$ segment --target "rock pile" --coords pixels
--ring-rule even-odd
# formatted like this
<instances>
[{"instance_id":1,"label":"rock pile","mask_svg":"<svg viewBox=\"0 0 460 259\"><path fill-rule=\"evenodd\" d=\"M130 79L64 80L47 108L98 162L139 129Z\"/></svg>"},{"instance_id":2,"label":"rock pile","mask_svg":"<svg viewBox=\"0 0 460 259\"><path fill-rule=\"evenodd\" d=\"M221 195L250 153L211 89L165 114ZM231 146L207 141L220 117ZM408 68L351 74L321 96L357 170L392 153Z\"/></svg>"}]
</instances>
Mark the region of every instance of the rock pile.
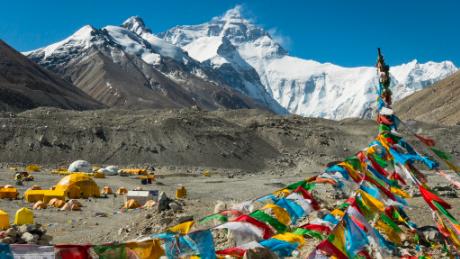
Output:
<instances>
[{"instance_id":1,"label":"rock pile","mask_svg":"<svg viewBox=\"0 0 460 259\"><path fill-rule=\"evenodd\" d=\"M13 225L5 231L0 231L0 243L13 244L30 244L45 245L49 245L52 240L52 236L46 234L46 229L40 224L32 224L28 225Z\"/></svg>"}]
</instances>

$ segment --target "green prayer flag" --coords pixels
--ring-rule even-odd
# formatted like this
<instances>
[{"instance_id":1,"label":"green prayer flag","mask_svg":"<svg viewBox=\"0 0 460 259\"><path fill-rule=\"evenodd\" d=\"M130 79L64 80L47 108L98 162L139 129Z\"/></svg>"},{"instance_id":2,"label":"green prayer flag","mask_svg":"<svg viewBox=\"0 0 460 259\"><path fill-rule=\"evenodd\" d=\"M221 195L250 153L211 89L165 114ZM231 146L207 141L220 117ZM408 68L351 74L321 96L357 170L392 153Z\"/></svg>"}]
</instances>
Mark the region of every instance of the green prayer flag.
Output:
<instances>
[{"instance_id":1,"label":"green prayer flag","mask_svg":"<svg viewBox=\"0 0 460 259\"><path fill-rule=\"evenodd\" d=\"M388 225L393 229L399 232L401 232L402 231L400 227L394 222L393 221L393 220L384 214L381 214L380 217L380 219Z\"/></svg>"},{"instance_id":2,"label":"green prayer flag","mask_svg":"<svg viewBox=\"0 0 460 259\"><path fill-rule=\"evenodd\" d=\"M440 212L446 216L450 221L458 225L459 223L446 209L437 202L436 201L432 201L432 202Z\"/></svg>"},{"instance_id":3,"label":"green prayer flag","mask_svg":"<svg viewBox=\"0 0 460 259\"><path fill-rule=\"evenodd\" d=\"M451 158L451 156L445 152L434 148L430 148L437 156L441 158L446 160L450 160Z\"/></svg>"},{"instance_id":4,"label":"green prayer flag","mask_svg":"<svg viewBox=\"0 0 460 259\"><path fill-rule=\"evenodd\" d=\"M218 220L222 222L227 222L228 220L229 219L225 216L218 213L217 214L213 214L205 217L198 222L201 224L205 223L211 220Z\"/></svg>"},{"instance_id":5,"label":"green prayer flag","mask_svg":"<svg viewBox=\"0 0 460 259\"><path fill-rule=\"evenodd\" d=\"M376 154L373 154L372 156L374 159L381 167L386 168L388 165L387 161L380 156Z\"/></svg>"},{"instance_id":6,"label":"green prayer flag","mask_svg":"<svg viewBox=\"0 0 460 259\"><path fill-rule=\"evenodd\" d=\"M99 257L101 259L114 259L112 258L128 259L128 256L126 248L124 244L111 244L107 245L97 245L92 247L94 251Z\"/></svg>"},{"instance_id":7,"label":"green prayer flag","mask_svg":"<svg viewBox=\"0 0 460 259\"><path fill-rule=\"evenodd\" d=\"M338 208L341 210L343 210L347 208L347 206L348 208L350 204L345 202L341 204L340 204Z\"/></svg>"},{"instance_id":8,"label":"green prayer flag","mask_svg":"<svg viewBox=\"0 0 460 259\"><path fill-rule=\"evenodd\" d=\"M325 237L320 233L316 231L310 230L308 229L298 228L292 233L299 235L307 235L314 238L321 240L325 239Z\"/></svg>"},{"instance_id":9,"label":"green prayer flag","mask_svg":"<svg viewBox=\"0 0 460 259\"><path fill-rule=\"evenodd\" d=\"M361 165L361 163L357 156L354 156L346 158L344 162L348 163L349 164L356 170L362 170Z\"/></svg>"},{"instance_id":10,"label":"green prayer flag","mask_svg":"<svg viewBox=\"0 0 460 259\"><path fill-rule=\"evenodd\" d=\"M277 219L260 210L257 210L248 215L255 219L266 223L273 227L278 233L281 233L286 231L287 230L287 226L278 221Z\"/></svg>"},{"instance_id":11,"label":"green prayer flag","mask_svg":"<svg viewBox=\"0 0 460 259\"><path fill-rule=\"evenodd\" d=\"M314 189L315 185L315 183L309 183L304 180L298 182L294 183L293 183L287 186L286 188L290 190L294 190L300 186L304 188L304 189L309 191L310 190Z\"/></svg>"},{"instance_id":12,"label":"green prayer flag","mask_svg":"<svg viewBox=\"0 0 460 259\"><path fill-rule=\"evenodd\" d=\"M387 133L382 135L386 138L391 138L395 143L399 142L400 138L401 140L402 138L397 136L390 133Z\"/></svg>"},{"instance_id":13,"label":"green prayer flag","mask_svg":"<svg viewBox=\"0 0 460 259\"><path fill-rule=\"evenodd\" d=\"M380 133L387 132L391 132L391 128L389 126L382 124L380 124L379 127L379 131Z\"/></svg>"},{"instance_id":14,"label":"green prayer flag","mask_svg":"<svg viewBox=\"0 0 460 259\"><path fill-rule=\"evenodd\" d=\"M362 212L366 219L370 220L372 217L374 213L374 212L371 211L369 207L365 206L365 205L362 201L360 196L357 196L355 200L361 212Z\"/></svg>"}]
</instances>

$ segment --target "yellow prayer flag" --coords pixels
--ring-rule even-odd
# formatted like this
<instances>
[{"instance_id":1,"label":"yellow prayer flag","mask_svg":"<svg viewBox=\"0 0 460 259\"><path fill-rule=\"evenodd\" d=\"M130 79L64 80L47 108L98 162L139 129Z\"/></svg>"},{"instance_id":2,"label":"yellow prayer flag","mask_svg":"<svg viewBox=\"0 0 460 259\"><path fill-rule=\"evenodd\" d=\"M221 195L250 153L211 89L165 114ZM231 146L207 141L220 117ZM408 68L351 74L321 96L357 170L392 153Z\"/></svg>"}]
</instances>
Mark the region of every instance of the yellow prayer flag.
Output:
<instances>
[{"instance_id":1,"label":"yellow prayer flag","mask_svg":"<svg viewBox=\"0 0 460 259\"><path fill-rule=\"evenodd\" d=\"M351 177L354 179L360 179L360 175L359 175L357 170L356 170L349 164L345 162L342 162L337 165L344 167L346 169L350 176Z\"/></svg>"},{"instance_id":2,"label":"yellow prayer flag","mask_svg":"<svg viewBox=\"0 0 460 259\"><path fill-rule=\"evenodd\" d=\"M273 195L277 196L278 197L285 197L290 194L290 190L286 188L280 190L278 190L273 193Z\"/></svg>"},{"instance_id":3,"label":"yellow prayer flag","mask_svg":"<svg viewBox=\"0 0 460 259\"><path fill-rule=\"evenodd\" d=\"M396 187L390 187L390 191L393 193L398 195L404 198L409 198L411 197L408 193L401 189Z\"/></svg>"},{"instance_id":4,"label":"yellow prayer flag","mask_svg":"<svg viewBox=\"0 0 460 259\"><path fill-rule=\"evenodd\" d=\"M460 241L458 237L455 233L451 228L446 228L449 232L451 239L451 240L455 245L458 248L456 249L460 249Z\"/></svg>"},{"instance_id":5,"label":"yellow prayer flag","mask_svg":"<svg viewBox=\"0 0 460 259\"><path fill-rule=\"evenodd\" d=\"M340 222L335 228L331 234L332 235L334 235L334 237L330 242L338 249L344 254L347 254L345 250L345 231L344 229L343 222Z\"/></svg>"},{"instance_id":6,"label":"yellow prayer flag","mask_svg":"<svg viewBox=\"0 0 460 259\"><path fill-rule=\"evenodd\" d=\"M299 245L303 245L305 241L305 240L302 235L298 235L293 233L287 232L284 233L275 235L272 238L284 241L291 243L298 243Z\"/></svg>"},{"instance_id":7,"label":"yellow prayer flag","mask_svg":"<svg viewBox=\"0 0 460 259\"><path fill-rule=\"evenodd\" d=\"M383 212L385 208L385 207L384 203L383 203L369 194L365 192L362 190L357 190L358 193L361 194L362 202L374 212L379 211Z\"/></svg>"},{"instance_id":8,"label":"yellow prayer flag","mask_svg":"<svg viewBox=\"0 0 460 259\"><path fill-rule=\"evenodd\" d=\"M388 240L394 243L399 244L402 242L400 235L393 229L383 221L379 219L375 224L375 228L381 232L383 232L386 236Z\"/></svg>"},{"instance_id":9,"label":"yellow prayer flag","mask_svg":"<svg viewBox=\"0 0 460 259\"><path fill-rule=\"evenodd\" d=\"M263 208L262 206L262 210L267 209L271 209L271 210L275 217L278 221L285 225L289 225L291 220L290 221L290 217L286 210L274 204L270 203L268 204L266 204Z\"/></svg>"},{"instance_id":10,"label":"yellow prayer flag","mask_svg":"<svg viewBox=\"0 0 460 259\"><path fill-rule=\"evenodd\" d=\"M376 140L380 142L382 146L386 149L387 153L389 152L390 146L389 146L387 141L383 135L381 134L379 134L376 139Z\"/></svg>"},{"instance_id":11,"label":"yellow prayer flag","mask_svg":"<svg viewBox=\"0 0 460 259\"><path fill-rule=\"evenodd\" d=\"M190 230L194 223L194 221L186 221L188 222L184 222L169 228L168 230L172 232L179 233L183 235L187 234Z\"/></svg>"},{"instance_id":12,"label":"yellow prayer flag","mask_svg":"<svg viewBox=\"0 0 460 259\"><path fill-rule=\"evenodd\" d=\"M374 154L376 151L374 146L370 146L372 147L369 147L366 151L368 155Z\"/></svg>"},{"instance_id":13,"label":"yellow prayer flag","mask_svg":"<svg viewBox=\"0 0 460 259\"><path fill-rule=\"evenodd\" d=\"M136 242L130 242L126 244L126 247L133 251L137 256L137 258L142 259L158 259L162 256L165 255L163 248L161 246L160 240L146 240L148 241Z\"/></svg>"},{"instance_id":14,"label":"yellow prayer flag","mask_svg":"<svg viewBox=\"0 0 460 259\"><path fill-rule=\"evenodd\" d=\"M331 213L332 215L342 218L344 216L344 212L342 210L338 209L334 209Z\"/></svg>"}]
</instances>

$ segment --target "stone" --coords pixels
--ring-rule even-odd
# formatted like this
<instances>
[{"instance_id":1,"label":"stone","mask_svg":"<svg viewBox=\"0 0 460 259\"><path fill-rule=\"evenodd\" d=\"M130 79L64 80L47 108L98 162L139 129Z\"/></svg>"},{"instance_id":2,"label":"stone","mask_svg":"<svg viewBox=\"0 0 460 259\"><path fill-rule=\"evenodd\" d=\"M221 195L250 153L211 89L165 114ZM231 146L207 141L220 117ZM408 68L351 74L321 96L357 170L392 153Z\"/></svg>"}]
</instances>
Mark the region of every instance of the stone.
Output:
<instances>
[{"instance_id":1,"label":"stone","mask_svg":"<svg viewBox=\"0 0 460 259\"><path fill-rule=\"evenodd\" d=\"M178 204L180 203L174 202L172 202L168 204L171 209L175 212L183 211L182 205Z\"/></svg>"},{"instance_id":2,"label":"stone","mask_svg":"<svg viewBox=\"0 0 460 259\"><path fill-rule=\"evenodd\" d=\"M167 196L165 192L160 192L158 199L158 211L163 211L168 210L170 209L169 205L171 201L172 200L168 197Z\"/></svg>"},{"instance_id":3,"label":"stone","mask_svg":"<svg viewBox=\"0 0 460 259\"><path fill-rule=\"evenodd\" d=\"M2 239L0 239L0 243L12 244L15 243L15 238L10 237L6 237Z\"/></svg>"},{"instance_id":4,"label":"stone","mask_svg":"<svg viewBox=\"0 0 460 259\"><path fill-rule=\"evenodd\" d=\"M26 232L21 235L21 239L27 243L33 244L31 243L36 243L36 242L39 238L39 236L38 235L34 235L28 232Z\"/></svg>"},{"instance_id":5,"label":"stone","mask_svg":"<svg viewBox=\"0 0 460 259\"><path fill-rule=\"evenodd\" d=\"M108 214L103 212L97 212L93 215L95 215L95 217L108 217Z\"/></svg>"},{"instance_id":6,"label":"stone","mask_svg":"<svg viewBox=\"0 0 460 259\"><path fill-rule=\"evenodd\" d=\"M173 218L165 217L164 217L159 220L159 224L165 226L169 225L173 222Z\"/></svg>"},{"instance_id":7,"label":"stone","mask_svg":"<svg viewBox=\"0 0 460 259\"><path fill-rule=\"evenodd\" d=\"M36 244L42 246L46 246L50 244L49 242L42 240L38 240Z\"/></svg>"},{"instance_id":8,"label":"stone","mask_svg":"<svg viewBox=\"0 0 460 259\"><path fill-rule=\"evenodd\" d=\"M27 226L27 232L29 232L33 233L37 232L37 231L41 225L35 224L30 224L28 225Z\"/></svg>"},{"instance_id":9,"label":"stone","mask_svg":"<svg viewBox=\"0 0 460 259\"><path fill-rule=\"evenodd\" d=\"M441 243L443 242L443 238L442 235L436 227L432 226L424 226L417 229L418 232L420 237L428 243Z\"/></svg>"},{"instance_id":10,"label":"stone","mask_svg":"<svg viewBox=\"0 0 460 259\"><path fill-rule=\"evenodd\" d=\"M53 237L49 235L45 234L40 237L40 241L43 241L48 243L48 244L52 241Z\"/></svg>"},{"instance_id":11,"label":"stone","mask_svg":"<svg viewBox=\"0 0 460 259\"><path fill-rule=\"evenodd\" d=\"M243 259L278 259L279 257L271 251L268 249L264 247L258 247L251 249L247 250L245 254L244 255Z\"/></svg>"},{"instance_id":12,"label":"stone","mask_svg":"<svg viewBox=\"0 0 460 259\"><path fill-rule=\"evenodd\" d=\"M178 225L179 224L185 222L191 221L195 218L192 216L181 216L183 217L179 217L177 220Z\"/></svg>"},{"instance_id":13,"label":"stone","mask_svg":"<svg viewBox=\"0 0 460 259\"><path fill-rule=\"evenodd\" d=\"M28 232L28 226L26 225L21 225L18 227L18 230L19 234L23 235L21 234Z\"/></svg>"},{"instance_id":14,"label":"stone","mask_svg":"<svg viewBox=\"0 0 460 259\"><path fill-rule=\"evenodd\" d=\"M124 228L120 228L118 231L118 235L120 236L124 231Z\"/></svg>"},{"instance_id":15,"label":"stone","mask_svg":"<svg viewBox=\"0 0 460 259\"><path fill-rule=\"evenodd\" d=\"M5 233L7 236L12 237L16 237L18 235L18 231L14 228L10 228L6 230Z\"/></svg>"},{"instance_id":16,"label":"stone","mask_svg":"<svg viewBox=\"0 0 460 259\"><path fill-rule=\"evenodd\" d=\"M152 232L152 227L146 227L142 230L142 234L144 235L149 234Z\"/></svg>"}]
</instances>

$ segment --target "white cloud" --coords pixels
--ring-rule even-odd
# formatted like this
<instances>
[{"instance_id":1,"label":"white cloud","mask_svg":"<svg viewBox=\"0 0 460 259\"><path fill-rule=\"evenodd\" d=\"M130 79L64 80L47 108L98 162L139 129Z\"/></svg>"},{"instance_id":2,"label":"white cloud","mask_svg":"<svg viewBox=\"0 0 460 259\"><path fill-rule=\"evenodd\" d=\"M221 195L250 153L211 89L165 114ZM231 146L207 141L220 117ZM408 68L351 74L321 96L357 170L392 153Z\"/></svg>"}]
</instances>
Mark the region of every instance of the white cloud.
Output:
<instances>
[{"instance_id":1,"label":"white cloud","mask_svg":"<svg viewBox=\"0 0 460 259\"><path fill-rule=\"evenodd\" d=\"M276 27L268 30L268 32L274 40L284 48L288 50L290 49L292 42L291 38L289 36L283 35Z\"/></svg>"}]
</instances>

